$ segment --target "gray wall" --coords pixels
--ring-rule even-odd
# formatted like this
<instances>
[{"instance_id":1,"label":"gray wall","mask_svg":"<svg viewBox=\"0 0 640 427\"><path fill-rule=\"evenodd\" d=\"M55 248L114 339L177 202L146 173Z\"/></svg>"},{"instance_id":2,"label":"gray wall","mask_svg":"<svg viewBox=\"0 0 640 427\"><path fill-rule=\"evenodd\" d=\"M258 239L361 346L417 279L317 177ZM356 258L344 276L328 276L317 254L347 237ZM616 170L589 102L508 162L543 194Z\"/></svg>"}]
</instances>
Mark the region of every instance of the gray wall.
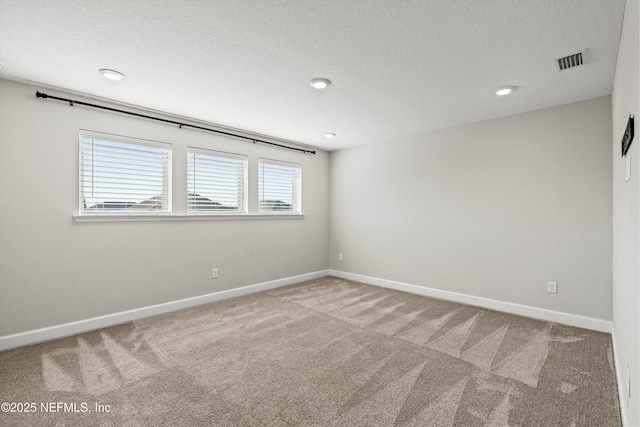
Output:
<instances>
[{"instance_id":1,"label":"gray wall","mask_svg":"<svg viewBox=\"0 0 640 427\"><path fill-rule=\"evenodd\" d=\"M636 0L627 0L616 69L612 99L613 207L613 323L619 379L624 395L624 385L626 381L626 366L628 362L631 378L631 397L627 405L623 403L622 412L626 417L628 425L636 426L640 425L640 360L640 187L640 130L638 124L640 120L639 49L640 3ZM631 160L631 180L627 182L625 178L626 160L621 157L621 141L629 114L635 115L635 137L627 155Z\"/></svg>"},{"instance_id":2,"label":"gray wall","mask_svg":"<svg viewBox=\"0 0 640 427\"><path fill-rule=\"evenodd\" d=\"M611 285L611 98L597 99L400 139L331 153L330 172L330 266L336 270L606 320L612 320ZM547 294L547 281L558 281L558 294ZM338 253L344 254L344 261L338 261Z\"/></svg>"},{"instance_id":3,"label":"gray wall","mask_svg":"<svg viewBox=\"0 0 640 427\"><path fill-rule=\"evenodd\" d=\"M328 153L320 151L314 156L246 142L116 114L35 98L35 87L0 79L0 336L156 304L328 269ZM250 165L250 197L254 197L257 184L257 160L259 156L299 163L303 166L303 219L77 223L72 218L78 206L78 132L80 128L172 143L174 162L174 208L186 209L185 150L186 144L249 155ZM210 279L213 267L219 268L219 280Z\"/></svg>"}]
</instances>

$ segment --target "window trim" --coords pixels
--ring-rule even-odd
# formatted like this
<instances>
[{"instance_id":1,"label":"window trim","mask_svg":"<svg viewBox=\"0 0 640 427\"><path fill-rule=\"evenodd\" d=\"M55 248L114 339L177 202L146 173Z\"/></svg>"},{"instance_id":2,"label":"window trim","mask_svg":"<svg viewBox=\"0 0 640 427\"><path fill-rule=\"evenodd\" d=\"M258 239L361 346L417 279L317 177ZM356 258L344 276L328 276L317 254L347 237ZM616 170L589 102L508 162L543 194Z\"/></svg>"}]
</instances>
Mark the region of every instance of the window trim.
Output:
<instances>
[{"instance_id":1,"label":"window trim","mask_svg":"<svg viewBox=\"0 0 640 427\"><path fill-rule=\"evenodd\" d=\"M235 214L207 215L180 214L160 215L146 215L142 214L128 215L111 215L107 214L95 215L73 215L74 221L80 223L105 222L141 222L164 221L200 221L223 220L259 220L282 219L304 219L306 215L302 214L281 213L279 214L247 214L243 215Z\"/></svg>"}]
</instances>

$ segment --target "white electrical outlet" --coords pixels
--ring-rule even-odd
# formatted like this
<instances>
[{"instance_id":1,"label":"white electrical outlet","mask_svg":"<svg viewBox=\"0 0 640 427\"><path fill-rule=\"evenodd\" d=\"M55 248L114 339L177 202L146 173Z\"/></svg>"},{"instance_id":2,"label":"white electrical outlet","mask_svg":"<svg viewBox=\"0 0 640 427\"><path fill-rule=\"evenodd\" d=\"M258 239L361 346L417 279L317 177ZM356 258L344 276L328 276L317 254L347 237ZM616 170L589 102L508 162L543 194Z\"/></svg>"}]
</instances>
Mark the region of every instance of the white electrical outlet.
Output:
<instances>
[{"instance_id":1,"label":"white electrical outlet","mask_svg":"<svg viewBox=\"0 0 640 427\"><path fill-rule=\"evenodd\" d=\"M631 180L631 155L629 152L626 158L625 173L625 177L627 182Z\"/></svg>"},{"instance_id":2,"label":"white electrical outlet","mask_svg":"<svg viewBox=\"0 0 640 427\"><path fill-rule=\"evenodd\" d=\"M341 253L339 253L338 256L339 261L343 261L343 254Z\"/></svg>"},{"instance_id":3,"label":"white electrical outlet","mask_svg":"<svg viewBox=\"0 0 640 427\"><path fill-rule=\"evenodd\" d=\"M212 269L212 279L217 279L218 277L218 269L216 268L214 269Z\"/></svg>"},{"instance_id":4,"label":"white electrical outlet","mask_svg":"<svg viewBox=\"0 0 640 427\"><path fill-rule=\"evenodd\" d=\"M548 293L553 293L553 294L557 293L557 282L553 282L549 281L547 285L548 285Z\"/></svg>"}]
</instances>

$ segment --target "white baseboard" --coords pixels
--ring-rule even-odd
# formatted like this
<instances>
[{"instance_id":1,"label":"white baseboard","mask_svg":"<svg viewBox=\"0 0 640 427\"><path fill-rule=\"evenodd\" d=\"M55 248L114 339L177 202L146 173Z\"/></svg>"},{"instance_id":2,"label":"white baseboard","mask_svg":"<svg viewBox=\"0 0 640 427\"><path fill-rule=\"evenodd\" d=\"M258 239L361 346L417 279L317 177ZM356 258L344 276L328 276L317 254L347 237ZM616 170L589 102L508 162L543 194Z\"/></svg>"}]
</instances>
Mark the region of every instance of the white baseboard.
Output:
<instances>
[{"instance_id":1,"label":"white baseboard","mask_svg":"<svg viewBox=\"0 0 640 427\"><path fill-rule=\"evenodd\" d=\"M626 366L619 357L617 349L615 334L615 328L613 328L611 333L612 337L612 345L613 349L614 365L617 383L618 390L618 394L621 416L622 426L628 426L627 415L627 409L625 395L625 384Z\"/></svg>"},{"instance_id":2,"label":"white baseboard","mask_svg":"<svg viewBox=\"0 0 640 427\"><path fill-rule=\"evenodd\" d=\"M612 333L612 322L604 320L566 313L512 303L480 297L443 290L399 282L335 270L329 270L330 275L367 284L393 289L424 296L466 304L527 317L603 332Z\"/></svg>"},{"instance_id":3,"label":"white baseboard","mask_svg":"<svg viewBox=\"0 0 640 427\"><path fill-rule=\"evenodd\" d=\"M335 270L322 270L314 272L246 286L238 288L140 308L68 323L0 337L0 351L11 349L72 335L82 333L195 306L285 286L330 275L367 284L403 291L429 297L447 300L509 313L608 333L612 333L612 322L603 320L527 306L410 284L367 276Z\"/></svg>"},{"instance_id":4,"label":"white baseboard","mask_svg":"<svg viewBox=\"0 0 640 427\"><path fill-rule=\"evenodd\" d=\"M165 313L209 303L272 289L323 277L329 275L329 269L314 272L232 289L140 308L58 325L0 337L0 351L11 349L63 337L95 330Z\"/></svg>"}]
</instances>

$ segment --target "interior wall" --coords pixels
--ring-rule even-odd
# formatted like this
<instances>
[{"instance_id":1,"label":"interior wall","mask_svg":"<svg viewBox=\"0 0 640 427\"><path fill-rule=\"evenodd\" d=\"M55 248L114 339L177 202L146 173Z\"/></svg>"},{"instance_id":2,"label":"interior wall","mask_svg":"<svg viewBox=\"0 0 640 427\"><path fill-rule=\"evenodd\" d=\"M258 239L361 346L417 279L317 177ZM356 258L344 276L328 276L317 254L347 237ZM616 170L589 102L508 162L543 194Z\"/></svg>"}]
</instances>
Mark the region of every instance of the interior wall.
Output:
<instances>
[{"instance_id":1,"label":"interior wall","mask_svg":"<svg viewBox=\"0 0 640 427\"><path fill-rule=\"evenodd\" d=\"M637 390L640 385L640 208L640 130L638 125L640 108L639 59L640 41L640 2L636 0L627 0L616 67L612 99L613 207L613 324L619 385L622 394L626 394L627 363L629 367L631 397L622 399L622 413L627 425L640 425L640 395ZM626 158L621 157L621 142L629 115L635 115L635 136ZM631 180L626 180L626 159L630 159L631 171Z\"/></svg>"},{"instance_id":2,"label":"interior wall","mask_svg":"<svg viewBox=\"0 0 640 427\"><path fill-rule=\"evenodd\" d=\"M309 155L132 117L49 100L35 99L36 87L0 79L0 336L7 335L268 281L328 269L328 152ZM256 194L258 156L302 164L303 205L304 219L278 219L80 223L71 218L78 210L78 133L82 129L164 142L173 143L174 209L186 209L186 145L248 155L250 168L250 197ZM48 94L81 99L77 96L46 90ZM211 268L219 268L219 279L211 279Z\"/></svg>"},{"instance_id":3,"label":"interior wall","mask_svg":"<svg viewBox=\"0 0 640 427\"><path fill-rule=\"evenodd\" d=\"M522 114L335 152L330 154L330 269L383 279L606 320L612 320L611 299L611 97L601 98ZM547 281L558 282L558 294L547 293Z\"/></svg>"}]
</instances>

